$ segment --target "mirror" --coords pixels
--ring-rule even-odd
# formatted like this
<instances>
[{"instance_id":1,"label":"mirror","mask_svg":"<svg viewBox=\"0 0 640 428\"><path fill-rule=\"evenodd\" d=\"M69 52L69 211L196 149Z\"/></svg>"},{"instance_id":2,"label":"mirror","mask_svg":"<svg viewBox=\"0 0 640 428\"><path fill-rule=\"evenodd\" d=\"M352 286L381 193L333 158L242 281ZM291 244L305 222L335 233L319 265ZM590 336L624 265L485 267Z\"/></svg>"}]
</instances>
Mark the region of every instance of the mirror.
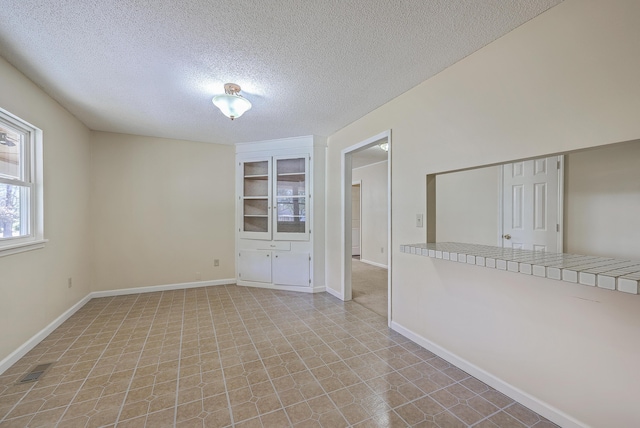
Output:
<instances>
[{"instance_id":1,"label":"mirror","mask_svg":"<svg viewBox=\"0 0 640 428\"><path fill-rule=\"evenodd\" d=\"M435 216L430 215L427 242L455 242L532 249L635 260L640 258L640 140L567 153L559 157L538 158L505 164L431 175L427 176L428 204L435 205ZM518 235L526 228L549 235L557 235L557 243L544 244L528 243ZM554 167L559 175L553 178ZM559 170L554 159L559 159Z\"/></svg>"}]
</instances>

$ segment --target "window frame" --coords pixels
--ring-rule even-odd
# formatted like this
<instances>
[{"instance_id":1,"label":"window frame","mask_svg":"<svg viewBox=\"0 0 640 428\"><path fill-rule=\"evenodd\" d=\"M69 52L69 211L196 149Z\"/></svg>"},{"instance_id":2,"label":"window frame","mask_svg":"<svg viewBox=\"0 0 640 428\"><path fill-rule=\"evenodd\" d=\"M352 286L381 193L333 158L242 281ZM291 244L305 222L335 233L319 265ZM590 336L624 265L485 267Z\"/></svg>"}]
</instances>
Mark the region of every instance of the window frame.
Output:
<instances>
[{"instance_id":1,"label":"window frame","mask_svg":"<svg viewBox=\"0 0 640 428\"><path fill-rule=\"evenodd\" d=\"M28 218L29 233L23 236L7 238L0 238L0 257L27 251L43 248L47 241L44 237L43 185L43 153L42 149L43 137L42 130L0 107L0 122L17 129L26 134L20 167L23 172L23 180L6 178L0 178L1 183L29 188L28 213L21 212L21 216Z\"/></svg>"}]
</instances>

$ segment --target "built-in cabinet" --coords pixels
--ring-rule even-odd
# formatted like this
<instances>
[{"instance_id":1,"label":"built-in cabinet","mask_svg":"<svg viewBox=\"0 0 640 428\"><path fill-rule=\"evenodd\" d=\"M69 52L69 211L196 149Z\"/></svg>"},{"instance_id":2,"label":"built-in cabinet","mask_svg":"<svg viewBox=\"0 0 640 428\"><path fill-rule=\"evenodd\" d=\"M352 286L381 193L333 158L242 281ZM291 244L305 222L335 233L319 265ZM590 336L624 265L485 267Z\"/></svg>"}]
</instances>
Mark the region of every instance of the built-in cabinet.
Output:
<instances>
[{"instance_id":1,"label":"built-in cabinet","mask_svg":"<svg viewBox=\"0 0 640 428\"><path fill-rule=\"evenodd\" d=\"M325 141L316 136L305 137L240 144L236 145L237 169L236 191L237 195L237 280L239 285L244 285L312 292L324 290L324 170L326 147Z\"/></svg>"}]
</instances>

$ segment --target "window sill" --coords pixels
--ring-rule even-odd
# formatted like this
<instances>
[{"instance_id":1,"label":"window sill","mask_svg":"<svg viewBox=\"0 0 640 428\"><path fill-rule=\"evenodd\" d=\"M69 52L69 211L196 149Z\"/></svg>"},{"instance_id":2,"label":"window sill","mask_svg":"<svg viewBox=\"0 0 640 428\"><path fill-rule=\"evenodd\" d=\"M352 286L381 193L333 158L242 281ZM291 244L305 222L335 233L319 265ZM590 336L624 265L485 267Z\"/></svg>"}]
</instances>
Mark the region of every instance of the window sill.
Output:
<instances>
[{"instance_id":1,"label":"window sill","mask_svg":"<svg viewBox=\"0 0 640 428\"><path fill-rule=\"evenodd\" d=\"M601 257L577 255L564 253L544 253L532 251L461 243L419 243L399 246L401 252L490 268L585 285L610 290L615 290L636 295L640 294L640 261L621 260Z\"/></svg>"},{"instance_id":2,"label":"window sill","mask_svg":"<svg viewBox=\"0 0 640 428\"><path fill-rule=\"evenodd\" d=\"M40 239L34 241L24 242L11 245L0 246L0 257L2 257L24 252L35 250L43 248L48 241L47 239Z\"/></svg>"}]
</instances>

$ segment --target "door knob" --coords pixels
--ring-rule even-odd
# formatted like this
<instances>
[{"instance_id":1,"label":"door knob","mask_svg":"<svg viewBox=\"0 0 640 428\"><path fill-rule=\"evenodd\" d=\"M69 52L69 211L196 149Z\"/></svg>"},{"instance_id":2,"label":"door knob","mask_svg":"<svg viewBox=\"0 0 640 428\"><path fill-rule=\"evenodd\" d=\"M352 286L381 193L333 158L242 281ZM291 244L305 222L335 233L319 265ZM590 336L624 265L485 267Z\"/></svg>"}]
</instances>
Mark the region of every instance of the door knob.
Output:
<instances>
[{"instance_id":1,"label":"door knob","mask_svg":"<svg viewBox=\"0 0 640 428\"><path fill-rule=\"evenodd\" d=\"M511 239L511 235L510 234L506 234L502 236L506 239L509 240Z\"/></svg>"}]
</instances>

